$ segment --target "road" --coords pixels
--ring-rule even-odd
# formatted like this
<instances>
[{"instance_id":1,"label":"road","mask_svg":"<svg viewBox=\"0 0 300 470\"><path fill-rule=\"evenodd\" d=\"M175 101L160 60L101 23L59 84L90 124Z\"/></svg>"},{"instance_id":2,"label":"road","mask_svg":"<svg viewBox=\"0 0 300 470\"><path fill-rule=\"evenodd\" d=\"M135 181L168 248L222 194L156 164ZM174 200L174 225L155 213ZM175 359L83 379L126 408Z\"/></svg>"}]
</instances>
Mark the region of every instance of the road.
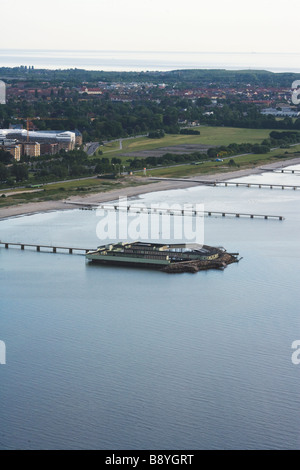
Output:
<instances>
[{"instance_id":1,"label":"road","mask_svg":"<svg viewBox=\"0 0 300 470\"><path fill-rule=\"evenodd\" d=\"M147 137L147 133L143 135L139 135L125 138L120 138L107 141L103 141L103 145L105 146L107 144L115 142L119 142L121 144L120 145L119 149L110 150L104 153L115 152L123 149L123 140L130 140L145 137ZM89 142L84 145L84 151L90 156L94 155L101 145L100 142Z\"/></svg>"},{"instance_id":2,"label":"road","mask_svg":"<svg viewBox=\"0 0 300 470\"><path fill-rule=\"evenodd\" d=\"M119 142L120 146L119 145L119 149L115 149L106 151L105 154L112 152L116 152L122 150L123 148L123 141L127 140L131 140L134 139L147 137L148 134L144 134L144 135L131 136L131 137L115 139L114 140L106 141L103 142L103 145L109 144L113 142Z\"/></svg>"},{"instance_id":3,"label":"road","mask_svg":"<svg viewBox=\"0 0 300 470\"><path fill-rule=\"evenodd\" d=\"M95 176L87 176L85 177L72 179L55 181L54 182L40 183L40 184L44 189L44 186L52 185L56 184L80 181L84 180L93 179L97 179L97 175ZM0 189L1 194L17 189L17 190L22 189L27 189L26 193L27 192L32 192L43 191L43 189L36 189L38 190L31 189L25 186L17 186L19 187L14 187L2 189ZM9 194L12 195L12 194L13 193Z\"/></svg>"},{"instance_id":4,"label":"road","mask_svg":"<svg viewBox=\"0 0 300 470\"><path fill-rule=\"evenodd\" d=\"M86 143L84 147L84 151L89 155L87 156L92 156L96 152L100 145L100 142L88 142L90 143Z\"/></svg>"}]
</instances>

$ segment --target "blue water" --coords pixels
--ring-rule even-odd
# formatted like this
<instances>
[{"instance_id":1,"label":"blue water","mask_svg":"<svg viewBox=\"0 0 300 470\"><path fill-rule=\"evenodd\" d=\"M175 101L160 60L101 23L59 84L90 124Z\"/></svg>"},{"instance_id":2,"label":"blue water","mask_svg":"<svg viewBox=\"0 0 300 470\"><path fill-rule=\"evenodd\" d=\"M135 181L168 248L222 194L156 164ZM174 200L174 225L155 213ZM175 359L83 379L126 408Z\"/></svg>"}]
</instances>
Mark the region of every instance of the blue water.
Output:
<instances>
[{"instance_id":1,"label":"blue water","mask_svg":"<svg viewBox=\"0 0 300 470\"><path fill-rule=\"evenodd\" d=\"M34 66L35 68L64 69L76 68L90 70L117 71L166 71L178 69L225 69L238 70L242 69L269 70L275 72L300 72L300 53L263 53L197 52L117 51L51 50L30 50L0 49L0 67Z\"/></svg>"},{"instance_id":2,"label":"blue water","mask_svg":"<svg viewBox=\"0 0 300 470\"><path fill-rule=\"evenodd\" d=\"M292 341L300 339L299 294L300 272L299 267L300 191L218 187L214 188L196 188L145 195L140 199L147 205L152 202L204 202L207 209L279 214L286 217L285 221L214 217L205 219L205 243L225 246L230 251L239 251L243 259L225 270L176 275L133 269L93 266L87 264L83 256L0 249L0 340L5 341L7 350L7 364L0 367L0 449L300 449L300 366L292 365ZM22 217L0 222L0 239L93 247L100 243L96 236L97 212L75 210ZM299 176L267 174L257 177L269 182L294 182Z\"/></svg>"}]
</instances>

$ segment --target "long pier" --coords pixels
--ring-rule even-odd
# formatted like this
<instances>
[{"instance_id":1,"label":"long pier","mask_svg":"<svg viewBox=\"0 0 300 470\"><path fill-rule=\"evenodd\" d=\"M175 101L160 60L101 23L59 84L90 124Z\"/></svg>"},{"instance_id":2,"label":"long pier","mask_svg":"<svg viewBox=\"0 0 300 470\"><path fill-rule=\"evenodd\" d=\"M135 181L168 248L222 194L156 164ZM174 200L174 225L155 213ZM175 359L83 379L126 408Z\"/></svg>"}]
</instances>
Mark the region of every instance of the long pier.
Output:
<instances>
[{"instance_id":1,"label":"long pier","mask_svg":"<svg viewBox=\"0 0 300 470\"><path fill-rule=\"evenodd\" d=\"M300 170L284 169L274 168L276 169L269 168L265 168L264 171L269 172L285 174L291 174L300 175Z\"/></svg>"},{"instance_id":2,"label":"long pier","mask_svg":"<svg viewBox=\"0 0 300 470\"><path fill-rule=\"evenodd\" d=\"M219 182L215 182L211 185L215 186L234 187L245 187L249 188L254 187L266 189L283 189L281 190L287 189L298 190L300 189L300 185L291 185L281 184L259 183L254 183L250 182L248 183L244 182L222 181L217 181Z\"/></svg>"},{"instance_id":3,"label":"long pier","mask_svg":"<svg viewBox=\"0 0 300 470\"><path fill-rule=\"evenodd\" d=\"M260 214L252 213L236 212L222 211L206 210L204 211L192 209L175 209L169 208L149 207L129 205L107 204L82 203L78 202L67 202L70 204L76 205L83 210L108 210L131 213L154 214L178 216L207 216L209 217L214 216L242 218L242 217L247 218L256 219L258 218L267 220L271 219L283 221L285 218L280 215Z\"/></svg>"},{"instance_id":4,"label":"long pier","mask_svg":"<svg viewBox=\"0 0 300 470\"><path fill-rule=\"evenodd\" d=\"M3 246L6 250L10 247L19 247L22 251L26 248L33 248L38 252L42 251L40 250L42 249L46 249L53 253L63 252L67 252L68 254L72 254L76 251L76 254L85 254L89 251L92 251L89 249L84 248L68 247L55 246L36 244L23 243L15 242L8 242L0 241L0 247Z\"/></svg>"},{"instance_id":5,"label":"long pier","mask_svg":"<svg viewBox=\"0 0 300 470\"><path fill-rule=\"evenodd\" d=\"M153 177L149 179L160 181L159 180L184 182L189 183L197 183L201 185L211 186L215 187L219 186L230 187L245 187L249 188L254 187L262 189L283 189L281 190L287 189L298 190L300 189L300 185L275 184L265 183L242 182L232 181L222 181L214 180L216 181L199 180L195 180L180 178L157 178Z\"/></svg>"}]
</instances>

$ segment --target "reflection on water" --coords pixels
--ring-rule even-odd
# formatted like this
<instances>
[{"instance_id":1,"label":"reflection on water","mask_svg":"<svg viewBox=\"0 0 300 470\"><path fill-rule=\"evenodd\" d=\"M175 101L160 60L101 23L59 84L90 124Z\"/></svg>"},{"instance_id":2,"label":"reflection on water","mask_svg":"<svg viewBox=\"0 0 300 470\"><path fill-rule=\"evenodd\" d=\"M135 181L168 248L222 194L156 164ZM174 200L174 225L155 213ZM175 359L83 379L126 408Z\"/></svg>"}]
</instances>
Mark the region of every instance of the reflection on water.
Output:
<instances>
[{"instance_id":1,"label":"reflection on water","mask_svg":"<svg viewBox=\"0 0 300 470\"><path fill-rule=\"evenodd\" d=\"M204 202L205 208L260 213L279 213L286 217L285 221L226 218L219 217L205 218L205 241L210 244L223 245L230 251L239 251L244 260L221 271L211 271L194 274L168 275L162 272L87 265L84 256L0 249L0 339L6 342L7 366L0 366L1 395L0 406L0 448L200 449L260 448L300 448L299 417L299 366L291 364L292 342L299 338L299 285L300 281L299 216L300 192L247 188L197 188L144 195L140 200L148 204L162 200L171 203ZM74 210L22 217L0 222L0 239L77 246L97 246L96 226L98 221L95 211ZM277 179L291 181L295 176L268 174L258 177L273 182Z\"/></svg>"}]
</instances>

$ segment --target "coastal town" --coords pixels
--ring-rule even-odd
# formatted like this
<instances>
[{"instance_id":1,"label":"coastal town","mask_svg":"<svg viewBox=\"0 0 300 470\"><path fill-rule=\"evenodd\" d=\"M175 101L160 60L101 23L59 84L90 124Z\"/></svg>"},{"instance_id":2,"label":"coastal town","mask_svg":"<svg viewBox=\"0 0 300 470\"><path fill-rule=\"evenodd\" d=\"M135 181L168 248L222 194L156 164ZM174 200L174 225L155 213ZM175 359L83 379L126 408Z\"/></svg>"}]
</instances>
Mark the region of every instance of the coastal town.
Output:
<instances>
[{"instance_id":1,"label":"coastal town","mask_svg":"<svg viewBox=\"0 0 300 470\"><path fill-rule=\"evenodd\" d=\"M287 74L274 75L266 72L254 73L232 73L224 71L220 74L209 71L188 71L164 73L114 73L79 71L74 70L55 72L44 70L36 70L32 67L20 67L16 69L0 69L1 84L0 89L0 149L2 153L0 178L3 186L12 161L19 162L21 181L32 179L31 183L42 183L64 176L90 176L95 168L97 173L118 173L163 165L163 166L198 161L197 151L202 153L200 160L209 148L208 157L229 154L225 149L226 139L219 141L223 148L218 152L213 153L214 141L207 145L205 139L195 139L203 126L214 128L227 127L242 129L252 128L288 131L290 135L285 134L285 144L295 144L297 140L288 138L300 128L300 108L291 101L291 77ZM129 146L124 147L122 142L142 137L151 138L151 146L164 149L159 155L164 158L157 159L154 151L142 154L150 144L139 152L131 152ZM177 135L181 136L180 144L198 144L189 151L183 148L176 149ZM271 148L272 143L267 132L264 139L257 139L255 143ZM37 158L41 156L57 159L54 169ZM68 163L68 175L63 160L64 152L79 158ZM173 150L179 155L181 151L185 156L170 157ZM109 142L118 141L119 149ZM261 147L256 153L266 151ZM243 143L248 143L246 134ZM270 85L262 85L265 80ZM233 140L229 144L238 143ZM143 161L146 156L151 158Z\"/></svg>"},{"instance_id":2,"label":"coastal town","mask_svg":"<svg viewBox=\"0 0 300 470\"><path fill-rule=\"evenodd\" d=\"M300 274L300 51L297 22L300 5L296 0L286 3L255 0L248 4L236 0L207 2L170 0L137 1L107 0L66 1L6 0L1 2L0 57L0 450L98 450L100 465L124 465L143 470L146 466L203 465L203 450L300 450L300 399L299 388L300 344L299 334Z\"/></svg>"}]
</instances>

